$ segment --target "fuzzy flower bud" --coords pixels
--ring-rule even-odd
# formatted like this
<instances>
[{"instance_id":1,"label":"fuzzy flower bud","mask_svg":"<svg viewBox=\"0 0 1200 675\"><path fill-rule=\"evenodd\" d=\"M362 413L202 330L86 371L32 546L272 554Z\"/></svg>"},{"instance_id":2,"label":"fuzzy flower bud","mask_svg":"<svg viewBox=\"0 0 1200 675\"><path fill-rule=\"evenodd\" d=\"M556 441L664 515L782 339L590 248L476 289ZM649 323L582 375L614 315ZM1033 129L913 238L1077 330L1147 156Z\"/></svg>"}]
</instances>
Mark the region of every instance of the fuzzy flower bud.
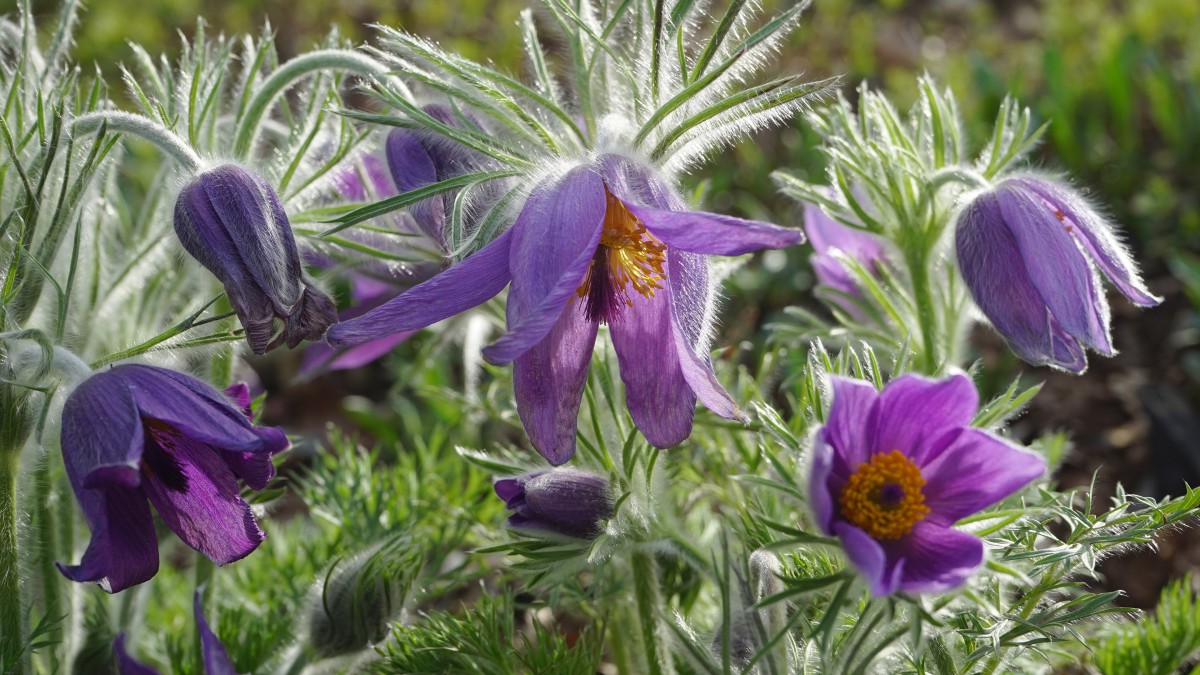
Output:
<instances>
[{"instance_id":1,"label":"fuzzy flower bud","mask_svg":"<svg viewBox=\"0 0 1200 675\"><path fill-rule=\"evenodd\" d=\"M852 273L841 260L834 256L835 252L856 260L873 273L886 259L886 250L882 239L864 230L846 225L836 220L817 204L807 203L804 207L804 230L815 251L810 260L818 281L822 286L854 298L862 297L862 292ZM855 317L861 313L840 297L833 301Z\"/></svg>"},{"instance_id":2,"label":"fuzzy flower bud","mask_svg":"<svg viewBox=\"0 0 1200 675\"><path fill-rule=\"evenodd\" d=\"M315 287L303 272L290 224L279 198L262 177L235 165L226 164L200 174L181 192L175 207L174 228L185 250L216 276L224 286L228 297L246 332L247 340L254 354L262 354L284 343L293 348L304 340L320 340L329 326L336 322L336 309L331 299ZM275 337L275 318L283 322L282 331Z\"/></svg>"},{"instance_id":3,"label":"fuzzy flower bud","mask_svg":"<svg viewBox=\"0 0 1200 675\"><path fill-rule=\"evenodd\" d=\"M602 523L614 515L614 506L609 484L605 478L586 472L567 469L558 469L533 473L497 481L494 487L496 493L514 513L509 519L509 526L543 530L581 539L594 539L602 532Z\"/></svg>"},{"instance_id":4,"label":"fuzzy flower bud","mask_svg":"<svg viewBox=\"0 0 1200 675\"><path fill-rule=\"evenodd\" d=\"M959 217L956 234L957 253L962 274L978 306L1019 357L1033 365L1048 365L1078 373L1086 369L1085 347L1110 356L1115 353L1110 339L1110 311L1097 274L1097 268L1133 303L1144 308L1156 305L1162 300L1150 294L1141 279L1136 265L1108 222L1078 194L1062 185L1038 178L1024 177L1006 180L973 198Z\"/></svg>"},{"instance_id":5,"label":"fuzzy flower bud","mask_svg":"<svg viewBox=\"0 0 1200 675\"><path fill-rule=\"evenodd\" d=\"M308 644L321 658L330 658L360 651L386 638L389 633L391 623L403 607L405 593L401 583L376 554L365 554L346 562L336 563L326 576L324 582L312 596L307 613Z\"/></svg>"}]
</instances>

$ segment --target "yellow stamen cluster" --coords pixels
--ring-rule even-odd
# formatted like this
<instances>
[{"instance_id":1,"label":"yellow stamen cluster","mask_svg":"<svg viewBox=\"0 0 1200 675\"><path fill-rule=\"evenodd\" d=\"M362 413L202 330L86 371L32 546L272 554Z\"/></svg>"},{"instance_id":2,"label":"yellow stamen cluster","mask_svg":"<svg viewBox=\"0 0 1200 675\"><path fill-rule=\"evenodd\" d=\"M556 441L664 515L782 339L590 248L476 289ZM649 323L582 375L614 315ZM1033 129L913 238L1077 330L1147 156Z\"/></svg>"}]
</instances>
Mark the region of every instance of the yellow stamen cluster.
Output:
<instances>
[{"instance_id":1,"label":"yellow stamen cluster","mask_svg":"<svg viewBox=\"0 0 1200 675\"><path fill-rule=\"evenodd\" d=\"M664 270L666 246L654 237L640 221L606 188L606 211L600 244L604 260L595 259L583 282L576 292L577 297L586 298L590 292L594 280L600 273L605 275L609 289L623 305L632 306L632 301L626 292L627 286L647 298L653 297L665 278ZM607 270L599 271L594 268L601 264L606 265Z\"/></svg>"},{"instance_id":2,"label":"yellow stamen cluster","mask_svg":"<svg viewBox=\"0 0 1200 675\"><path fill-rule=\"evenodd\" d=\"M924 519L930 511L926 505L922 489L926 482L917 466L897 449L887 453L876 454L867 462L861 463L850 477L838 500L842 516L876 540L894 540L908 534L916 523Z\"/></svg>"}]
</instances>

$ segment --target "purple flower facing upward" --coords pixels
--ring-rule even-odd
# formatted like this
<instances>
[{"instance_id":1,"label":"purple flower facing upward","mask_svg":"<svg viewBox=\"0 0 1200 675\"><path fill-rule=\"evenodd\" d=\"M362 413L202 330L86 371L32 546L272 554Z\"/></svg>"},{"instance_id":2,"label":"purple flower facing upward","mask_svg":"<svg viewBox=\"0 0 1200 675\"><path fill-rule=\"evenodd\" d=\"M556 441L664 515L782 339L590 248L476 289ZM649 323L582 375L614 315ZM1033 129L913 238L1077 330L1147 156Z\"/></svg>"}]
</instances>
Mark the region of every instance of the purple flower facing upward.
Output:
<instances>
[{"instance_id":1,"label":"purple flower facing upward","mask_svg":"<svg viewBox=\"0 0 1200 675\"><path fill-rule=\"evenodd\" d=\"M193 608L196 625L199 636L205 675L236 675L236 671L224 646L212 630L204 617L201 592L197 592L194 597ZM119 675L160 675L159 671L136 660L125 649L125 633L119 633L114 642L114 647Z\"/></svg>"},{"instance_id":2,"label":"purple flower facing upward","mask_svg":"<svg viewBox=\"0 0 1200 675\"><path fill-rule=\"evenodd\" d=\"M869 232L846 225L834 219L816 204L808 203L804 207L804 230L814 250L810 260L814 271L820 284L831 289L856 298L863 295L851 272L844 264L832 255L835 251L860 262L866 269L875 272L880 264L887 259L883 240ZM837 298L839 305L854 313L854 309Z\"/></svg>"},{"instance_id":3,"label":"purple flower facing upward","mask_svg":"<svg viewBox=\"0 0 1200 675\"><path fill-rule=\"evenodd\" d=\"M956 233L957 253L961 273L977 305L1018 356L1033 365L1048 365L1079 373L1087 368L1085 347L1110 356L1115 353L1111 342L1109 309L1096 268L1103 272L1122 294L1141 307L1155 306L1161 301L1145 288L1136 266L1110 226L1081 196L1061 185L1037 178L1011 178L978 195L959 216Z\"/></svg>"},{"instance_id":4,"label":"purple flower facing upward","mask_svg":"<svg viewBox=\"0 0 1200 675\"><path fill-rule=\"evenodd\" d=\"M615 155L605 155L594 164L578 166L532 190L512 228L455 266L361 317L335 326L327 337L333 345L351 345L426 326L485 302L511 284L507 307L507 334L485 350L484 356L494 364L515 363L514 386L518 412L534 447L553 464L565 463L574 454L577 418L598 326L607 322L625 386L627 406L636 426L653 446L667 448L689 437L697 399L723 418L738 418L741 412L715 377L707 352L705 316L712 294L705 255L739 255L764 248L781 248L803 242L803 233L764 223L691 210L647 168Z\"/></svg>"},{"instance_id":5,"label":"purple flower facing upward","mask_svg":"<svg viewBox=\"0 0 1200 675\"><path fill-rule=\"evenodd\" d=\"M602 532L603 522L611 518L615 510L608 480L590 473L567 469L555 469L499 480L494 485L495 493L506 502L507 508L516 512L509 518L509 526L548 531L567 536L583 539L594 539Z\"/></svg>"},{"instance_id":6,"label":"purple flower facing upward","mask_svg":"<svg viewBox=\"0 0 1200 675\"><path fill-rule=\"evenodd\" d=\"M246 332L247 340L254 354L262 354L283 344L294 347L304 340L320 340L329 326L336 321L336 311L332 300L312 284L303 271L289 221L277 195L262 177L235 165L227 164L199 174L181 193L175 206L174 228L184 249L219 279ZM275 319L284 324L276 338Z\"/></svg>"},{"instance_id":7,"label":"purple flower facing upward","mask_svg":"<svg viewBox=\"0 0 1200 675\"><path fill-rule=\"evenodd\" d=\"M895 378L880 392L865 382L833 376L833 399L826 424L817 434L809 483L809 501L817 524L824 533L839 537L849 559L868 582L872 595L883 596L896 592L941 592L961 585L983 561L983 541L972 535L953 529L953 523L1015 493L1045 472L1045 460L992 434L969 426L978 408L978 395L972 381L962 374L935 382L912 374Z\"/></svg>"},{"instance_id":8,"label":"purple flower facing upward","mask_svg":"<svg viewBox=\"0 0 1200 675\"><path fill-rule=\"evenodd\" d=\"M110 593L149 580L158 570L158 544L150 505L184 542L220 566L240 559L254 550L265 537L238 488L239 478L256 491L264 488L275 473L271 456L288 448L289 442L281 429L254 426L249 419L249 395L244 386L232 387L227 396L191 376L147 365L120 365L87 378L67 399L62 416L61 443L67 475L92 531L92 539L79 565L58 565L63 574L76 582L93 581Z\"/></svg>"}]
</instances>

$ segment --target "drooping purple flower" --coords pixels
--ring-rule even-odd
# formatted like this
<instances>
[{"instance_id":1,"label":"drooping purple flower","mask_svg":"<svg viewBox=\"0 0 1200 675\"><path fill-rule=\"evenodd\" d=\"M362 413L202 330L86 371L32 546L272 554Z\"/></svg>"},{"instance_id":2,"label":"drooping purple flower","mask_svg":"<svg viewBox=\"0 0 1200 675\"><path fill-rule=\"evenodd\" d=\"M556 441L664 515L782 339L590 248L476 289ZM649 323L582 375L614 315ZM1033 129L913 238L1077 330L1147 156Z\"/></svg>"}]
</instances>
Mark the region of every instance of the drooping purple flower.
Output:
<instances>
[{"instance_id":1,"label":"drooping purple flower","mask_svg":"<svg viewBox=\"0 0 1200 675\"><path fill-rule=\"evenodd\" d=\"M978 306L1019 357L1034 365L1048 365L1078 373L1087 368L1085 347L1110 356L1115 353L1111 342L1109 309L1097 268L1134 304L1146 308L1161 302L1145 288L1136 265L1108 222L1076 193L1058 183L1031 177L1009 179L975 197L958 218L956 237L960 271Z\"/></svg>"},{"instance_id":2,"label":"drooping purple flower","mask_svg":"<svg viewBox=\"0 0 1200 675\"><path fill-rule=\"evenodd\" d=\"M194 597L193 607L196 625L199 636L205 675L236 675L236 671L226 649L212 630L204 616L201 593L197 592ZM160 675L160 671L136 660L128 652L125 646L125 633L117 634L114 645L119 675Z\"/></svg>"},{"instance_id":3,"label":"drooping purple flower","mask_svg":"<svg viewBox=\"0 0 1200 675\"><path fill-rule=\"evenodd\" d=\"M249 397L245 387L234 387L225 395L193 377L162 368L144 365L120 365L90 376L67 398L62 415L61 443L67 475L92 531L92 539L79 565L58 565L63 574L76 582L93 581L112 593L151 579L158 570L158 546L150 504L181 540L220 566L240 559L252 552L265 537L248 505L239 494L238 478L255 490L263 489L275 473L271 457L290 445L282 429L254 426L248 416Z\"/></svg>"},{"instance_id":4,"label":"drooping purple flower","mask_svg":"<svg viewBox=\"0 0 1200 675\"><path fill-rule=\"evenodd\" d=\"M911 374L895 378L880 392L866 382L832 376L833 399L825 426L817 434L809 483L809 500L817 525L825 533L839 538L850 560L868 582L872 595L883 596L896 592L940 592L961 585L983 562L983 541L972 535L952 528L955 522L1007 497L1046 472L1044 458L1016 446L991 433L969 426L978 408L978 394L970 379L960 374L941 380L931 380Z\"/></svg>"},{"instance_id":5,"label":"drooping purple flower","mask_svg":"<svg viewBox=\"0 0 1200 675\"><path fill-rule=\"evenodd\" d=\"M886 251L882 240L869 232L843 224L830 216L819 205L808 203L804 207L804 227L806 235L814 250L810 260L819 283L826 287L852 297L862 297L862 292L848 268L832 254L836 252L857 261L874 273L886 258ZM854 312L853 308L838 302L849 311Z\"/></svg>"},{"instance_id":6,"label":"drooping purple flower","mask_svg":"<svg viewBox=\"0 0 1200 675\"><path fill-rule=\"evenodd\" d=\"M602 532L603 522L613 517L614 505L608 480L598 475L570 469L555 469L499 480L494 485L495 493L505 502L508 509L516 511L507 521L513 527L548 531L567 536L584 539L593 539Z\"/></svg>"},{"instance_id":7,"label":"drooping purple flower","mask_svg":"<svg viewBox=\"0 0 1200 675\"><path fill-rule=\"evenodd\" d=\"M726 418L739 418L738 408L715 377L707 352L704 319L711 294L706 255L739 255L764 248L780 248L803 242L803 233L764 223L688 210L676 194L646 168L619 156L605 155L592 165L581 165L533 189L511 229L463 261L360 318L337 325L327 337L335 345L358 344L398 332L419 329L487 301L511 282L507 308L508 333L484 351L485 358L496 364L515 362L514 383L518 412L535 448L553 464L565 463L574 454L577 417L598 326L608 323L626 391L626 403L635 424L651 444L666 449L689 437L697 399L714 412Z\"/></svg>"},{"instance_id":8,"label":"drooping purple flower","mask_svg":"<svg viewBox=\"0 0 1200 675\"><path fill-rule=\"evenodd\" d=\"M219 279L246 332L247 341L254 353L262 354L283 344L294 347L304 340L321 340L328 326L336 321L335 307L331 299L311 282L304 273L289 221L277 195L262 177L236 165L226 164L199 174L180 194L174 211L174 228L184 249ZM284 323L276 338L275 319Z\"/></svg>"}]
</instances>

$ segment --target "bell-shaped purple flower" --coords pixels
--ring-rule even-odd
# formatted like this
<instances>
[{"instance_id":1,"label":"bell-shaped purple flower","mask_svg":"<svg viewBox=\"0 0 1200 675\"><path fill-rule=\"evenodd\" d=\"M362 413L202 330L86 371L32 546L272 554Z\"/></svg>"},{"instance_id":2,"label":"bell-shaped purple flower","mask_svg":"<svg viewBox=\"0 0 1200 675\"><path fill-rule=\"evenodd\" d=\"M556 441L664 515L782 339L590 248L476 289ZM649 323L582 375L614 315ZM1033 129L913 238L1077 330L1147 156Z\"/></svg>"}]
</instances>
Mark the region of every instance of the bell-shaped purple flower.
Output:
<instances>
[{"instance_id":1,"label":"bell-shaped purple flower","mask_svg":"<svg viewBox=\"0 0 1200 675\"><path fill-rule=\"evenodd\" d=\"M507 334L483 352L495 364L515 362L514 384L518 412L535 448L553 464L565 463L574 454L577 418L598 326L607 322L625 386L627 406L636 425L650 443L662 449L680 443L690 435L697 398L712 411L726 418L739 418L740 411L714 375L707 351L705 316L712 297L706 255L739 255L765 248L781 248L803 242L803 233L764 223L686 209L681 199L648 169L624 158L608 154L592 165L580 165L532 190L512 228L465 260L362 317L335 326L327 336L332 344L357 344L394 333L422 328L485 302L511 284L507 308Z\"/></svg>"},{"instance_id":2,"label":"bell-shaped purple flower","mask_svg":"<svg viewBox=\"0 0 1200 675\"><path fill-rule=\"evenodd\" d=\"M508 509L515 511L509 518L509 525L514 527L548 531L567 536L583 539L595 539L602 531L604 522L614 515L614 504L608 480L598 475L570 469L555 469L499 480L494 485L495 492L505 502Z\"/></svg>"},{"instance_id":3,"label":"bell-shaped purple flower","mask_svg":"<svg viewBox=\"0 0 1200 675\"><path fill-rule=\"evenodd\" d=\"M175 206L174 227L183 248L221 281L232 306L245 329L248 343L254 353L262 354L284 343L293 348L304 340L320 340L329 326L336 321L336 309L330 297L314 286L304 273L289 221L277 195L262 177L236 165L226 164L201 173L181 193ZM275 319L283 321L282 329L276 338Z\"/></svg>"},{"instance_id":4,"label":"bell-shaped purple flower","mask_svg":"<svg viewBox=\"0 0 1200 675\"><path fill-rule=\"evenodd\" d=\"M975 197L959 216L956 233L957 253L961 273L979 308L1020 358L1034 365L1048 365L1079 373L1087 368L1085 347L1110 356L1115 353L1111 342L1109 309L1097 268L1134 304L1147 308L1161 302L1145 288L1136 265L1108 222L1079 195L1058 183L1031 177L1008 179Z\"/></svg>"},{"instance_id":5,"label":"bell-shaped purple flower","mask_svg":"<svg viewBox=\"0 0 1200 675\"><path fill-rule=\"evenodd\" d=\"M236 671L226 649L212 630L204 616L201 593L197 592L194 597L193 608L196 625L199 636L205 675L236 675ZM160 671L136 660L128 652L125 646L125 634L121 633L115 638L114 647L119 675L160 675Z\"/></svg>"},{"instance_id":6,"label":"bell-shaped purple flower","mask_svg":"<svg viewBox=\"0 0 1200 675\"><path fill-rule=\"evenodd\" d=\"M981 539L953 528L955 522L1005 498L1045 473L1044 458L970 425L978 407L978 394L971 380L962 374L936 381L909 374L894 379L880 392L866 382L832 376L833 398L826 425L817 433L809 484L809 499L816 523L824 533L839 537L849 559L865 578L873 595L884 596L896 592L939 592L959 586L982 564L984 549Z\"/></svg>"},{"instance_id":7,"label":"bell-shaped purple flower","mask_svg":"<svg viewBox=\"0 0 1200 675\"><path fill-rule=\"evenodd\" d=\"M810 260L818 281L822 285L843 294L853 297L862 297L861 290L847 267L832 254L836 252L859 262L873 273L886 258L886 252L882 239L864 230L848 226L834 219L816 204L808 203L804 207L804 230L814 250ZM845 307L846 303L838 303Z\"/></svg>"},{"instance_id":8,"label":"bell-shaped purple flower","mask_svg":"<svg viewBox=\"0 0 1200 675\"><path fill-rule=\"evenodd\" d=\"M120 365L90 376L67 398L62 415L61 443L67 475L92 531L91 541L79 565L58 565L63 574L76 582L93 581L111 593L151 579L158 570L158 545L150 504L181 540L220 566L240 559L254 550L265 537L248 505L239 494L238 478L255 490L263 489L275 473L271 457L290 445L282 429L255 426L249 418L249 397L245 387L234 387L225 395L195 378L166 369L144 365Z\"/></svg>"}]
</instances>

